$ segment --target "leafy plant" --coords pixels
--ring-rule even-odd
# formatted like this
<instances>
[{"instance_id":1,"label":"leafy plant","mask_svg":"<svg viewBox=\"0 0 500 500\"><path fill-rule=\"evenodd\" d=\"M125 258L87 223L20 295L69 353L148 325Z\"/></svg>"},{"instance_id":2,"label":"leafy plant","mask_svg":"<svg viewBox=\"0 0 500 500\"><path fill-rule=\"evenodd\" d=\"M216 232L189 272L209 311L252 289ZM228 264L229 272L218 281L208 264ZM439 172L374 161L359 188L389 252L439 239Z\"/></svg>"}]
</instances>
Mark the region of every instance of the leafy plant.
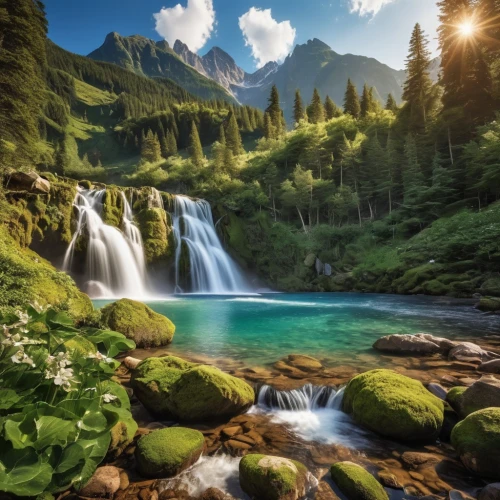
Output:
<instances>
[{"instance_id":1,"label":"leafy plant","mask_svg":"<svg viewBox=\"0 0 500 500\"><path fill-rule=\"evenodd\" d=\"M88 481L108 451L111 438L110 431L119 422L124 422L135 431L136 425L131 416L129 400L125 390L111 379L120 363L113 358L120 353L134 348L135 344L120 333L89 328L77 329L69 317L52 309L42 310L31 307L25 312L19 312L0 319L3 328L0 332L0 490L20 496L35 496L43 492L59 492L74 486L77 490Z\"/></svg>"}]
</instances>

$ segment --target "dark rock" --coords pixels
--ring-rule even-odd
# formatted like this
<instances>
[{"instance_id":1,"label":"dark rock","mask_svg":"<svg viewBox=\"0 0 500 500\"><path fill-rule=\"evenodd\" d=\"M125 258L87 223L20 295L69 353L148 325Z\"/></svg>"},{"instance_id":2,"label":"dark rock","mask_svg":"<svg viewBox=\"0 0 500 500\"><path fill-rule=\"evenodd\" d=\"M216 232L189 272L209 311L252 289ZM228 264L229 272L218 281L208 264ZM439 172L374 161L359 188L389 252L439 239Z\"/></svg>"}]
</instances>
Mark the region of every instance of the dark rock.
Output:
<instances>
[{"instance_id":1,"label":"dark rock","mask_svg":"<svg viewBox=\"0 0 500 500\"><path fill-rule=\"evenodd\" d=\"M500 407L500 381L491 375L484 375L481 379L477 381L465 390L457 395L450 403L459 414L464 418L468 415L478 410L493 407Z\"/></svg>"},{"instance_id":2,"label":"dark rock","mask_svg":"<svg viewBox=\"0 0 500 500\"><path fill-rule=\"evenodd\" d=\"M494 359L496 360L486 361L484 362L476 369L481 372L488 373L500 374L500 359Z\"/></svg>"},{"instance_id":3,"label":"dark rock","mask_svg":"<svg viewBox=\"0 0 500 500\"><path fill-rule=\"evenodd\" d=\"M23 172L15 172L11 174L7 184L7 189L15 191L27 191L39 194L46 194L50 193L50 182L40 176L35 172L32 171L27 173Z\"/></svg>"},{"instance_id":4,"label":"dark rock","mask_svg":"<svg viewBox=\"0 0 500 500\"><path fill-rule=\"evenodd\" d=\"M492 483L483 488L479 494L478 499L479 500L500 500L500 483Z\"/></svg>"},{"instance_id":5,"label":"dark rock","mask_svg":"<svg viewBox=\"0 0 500 500\"><path fill-rule=\"evenodd\" d=\"M448 391L441 385L436 383L431 383L427 385L427 389L433 394L444 401L445 399L446 401L446 396Z\"/></svg>"}]
</instances>

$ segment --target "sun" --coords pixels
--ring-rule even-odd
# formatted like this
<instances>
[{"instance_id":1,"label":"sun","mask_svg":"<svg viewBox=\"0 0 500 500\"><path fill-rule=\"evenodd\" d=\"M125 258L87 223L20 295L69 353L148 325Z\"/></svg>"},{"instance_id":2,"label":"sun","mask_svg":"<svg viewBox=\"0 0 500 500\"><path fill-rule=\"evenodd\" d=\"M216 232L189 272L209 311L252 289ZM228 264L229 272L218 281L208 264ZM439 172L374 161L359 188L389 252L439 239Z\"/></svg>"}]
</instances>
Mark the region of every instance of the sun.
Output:
<instances>
[{"instance_id":1,"label":"sun","mask_svg":"<svg viewBox=\"0 0 500 500\"><path fill-rule=\"evenodd\" d=\"M460 34L465 37L469 37L473 35L476 29L476 28L472 21L468 20L465 21L458 25L458 29Z\"/></svg>"}]
</instances>

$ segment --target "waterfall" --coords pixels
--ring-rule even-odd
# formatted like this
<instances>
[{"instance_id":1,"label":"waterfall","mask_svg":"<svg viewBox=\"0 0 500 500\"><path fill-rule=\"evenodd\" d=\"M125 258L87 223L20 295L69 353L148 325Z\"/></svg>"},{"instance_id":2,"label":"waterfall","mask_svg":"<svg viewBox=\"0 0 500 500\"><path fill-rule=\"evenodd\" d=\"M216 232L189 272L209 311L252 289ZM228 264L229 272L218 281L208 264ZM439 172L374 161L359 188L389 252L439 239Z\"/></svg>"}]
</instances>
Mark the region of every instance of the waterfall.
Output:
<instances>
[{"instance_id":1,"label":"waterfall","mask_svg":"<svg viewBox=\"0 0 500 500\"><path fill-rule=\"evenodd\" d=\"M278 391L267 385L262 386L258 394L257 402L259 407L266 409L277 410L298 411L314 411L320 409L340 410L344 391L344 388L337 390L335 388L327 386L315 386L308 384L299 389L287 391Z\"/></svg>"},{"instance_id":2,"label":"waterfall","mask_svg":"<svg viewBox=\"0 0 500 500\"><path fill-rule=\"evenodd\" d=\"M175 196L173 222L176 243L176 292L182 292L179 277L180 262L184 243L189 251L189 291L196 293L220 294L245 292L247 287L235 263L223 249L215 230L209 203L204 200L193 201L189 198L181 196Z\"/></svg>"},{"instance_id":3,"label":"waterfall","mask_svg":"<svg viewBox=\"0 0 500 500\"><path fill-rule=\"evenodd\" d=\"M73 258L79 239L86 239L85 290L93 297L117 297L140 298L146 295L145 279L145 266L142 242L138 228L132 223L132 212L129 204L123 194L124 207L123 233L116 228L105 224L101 217L105 190L84 190L79 188L73 204L77 212L77 228L69 245L64 260L63 269L70 273L73 267Z\"/></svg>"}]
</instances>

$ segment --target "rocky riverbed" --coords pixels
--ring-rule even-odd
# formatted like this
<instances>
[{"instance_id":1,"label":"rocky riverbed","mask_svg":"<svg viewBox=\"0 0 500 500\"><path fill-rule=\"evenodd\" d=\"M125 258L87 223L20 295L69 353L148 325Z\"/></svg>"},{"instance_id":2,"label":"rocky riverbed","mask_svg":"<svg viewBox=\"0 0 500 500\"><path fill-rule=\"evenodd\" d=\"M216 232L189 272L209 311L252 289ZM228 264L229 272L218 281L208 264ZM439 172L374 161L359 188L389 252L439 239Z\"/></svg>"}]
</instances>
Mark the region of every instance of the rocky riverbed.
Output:
<instances>
[{"instance_id":1,"label":"rocky riverbed","mask_svg":"<svg viewBox=\"0 0 500 500\"><path fill-rule=\"evenodd\" d=\"M134 393L131 377L137 369L137 359L154 356L154 351L139 350L123 362L117 376L131 396L133 414L140 427L134 439L115 460L110 460L92 490L80 492L80 496L125 499L225 500L232 498L248 498L240 486L242 470L241 457L255 454L292 460L286 467L295 467L293 460L304 465L310 476L292 496L279 498L309 498L322 499L351 498L332 479L330 468L332 464L350 462L360 465L377 479L390 499L419 497L460 499L471 498L498 498L498 489L485 487L496 478L486 478L472 471L471 467L450 443L450 431L465 414L455 404L456 399L448 397L449 404L443 402L444 418L436 439L408 442L397 440L358 425L340 410L319 409L316 413L281 411L256 405L245 413L220 419L214 423L191 423L182 425L203 435L203 459L172 479L147 479L137 470L137 449L139 439L156 431L178 425L175 420L154 416L146 410ZM215 366L253 386L257 394L263 385L271 386L277 391L293 391L308 384L338 388L344 386L357 375L372 369L383 367L422 383L427 389L426 393L440 401L453 394L463 398L464 391L470 387L475 400L479 401L485 385L491 388L487 405L498 406L500 376L487 372L496 371L494 362L500 355L500 336L491 336L475 340L473 344L441 342L434 337L394 337L378 340L375 350L364 353L352 359L340 359L335 362L293 354L267 367L248 367L230 359L191 358L187 361ZM333 437L319 431L307 432L308 425L331 415L340 419L332 423L339 435ZM68 492L60 497L76 498L77 494Z\"/></svg>"}]
</instances>

